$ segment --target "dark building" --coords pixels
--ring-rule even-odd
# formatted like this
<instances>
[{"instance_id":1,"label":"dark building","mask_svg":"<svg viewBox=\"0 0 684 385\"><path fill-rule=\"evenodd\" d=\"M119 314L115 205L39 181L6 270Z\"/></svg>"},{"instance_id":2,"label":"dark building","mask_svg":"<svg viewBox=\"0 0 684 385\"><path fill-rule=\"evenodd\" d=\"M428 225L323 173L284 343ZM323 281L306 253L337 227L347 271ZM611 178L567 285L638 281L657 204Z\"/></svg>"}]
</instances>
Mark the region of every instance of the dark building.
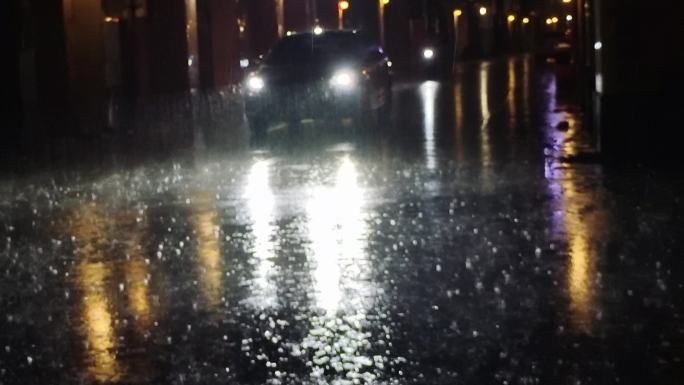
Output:
<instances>
[{"instance_id":1,"label":"dark building","mask_svg":"<svg viewBox=\"0 0 684 385\"><path fill-rule=\"evenodd\" d=\"M684 3L628 0L593 0L586 4L593 25L592 34L586 37L586 45L594 54L593 90L596 121L598 128L601 149L612 158L618 159L671 161L683 159L679 139L681 127L681 93L684 86L684 25L681 21L684 10Z\"/></svg>"},{"instance_id":2,"label":"dark building","mask_svg":"<svg viewBox=\"0 0 684 385\"><path fill-rule=\"evenodd\" d=\"M105 0L99 1L77 0L22 1L6 3L7 15L15 15L7 26L15 44L14 79L15 98L8 98L21 105L15 111L21 111L22 135L36 138L95 134L110 123L108 113L112 98L138 99L165 93L181 93L201 86L207 88L224 86L239 81L239 67L237 5L236 0Z\"/></svg>"},{"instance_id":3,"label":"dark building","mask_svg":"<svg viewBox=\"0 0 684 385\"><path fill-rule=\"evenodd\" d=\"M198 28L200 78L202 86L206 88L217 87L237 83L240 78L240 73L238 57L240 48L239 43L239 28L237 20L239 10L236 1L210 0L198 0Z\"/></svg>"},{"instance_id":4,"label":"dark building","mask_svg":"<svg viewBox=\"0 0 684 385\"><path fill-rule=\"evenodd\" d=\"M241 2L245 13L246 36L248 43L248 56L253 57L257 57L267 52L279 37L278 16L279 10L278 3L272 0L250 0Z\"/></svg>"},{"instance_id":5,"label":"dark building","mask_svg":"<svg viewBox=\"0 0 684 385\"><path fill-rule=\"evenodd\" d=\"M21 38L21 30L23 26L21 20L22 5L18 2L14 1L2 2L0 10L2 21L0 21L2 34L6 37L8 44L7 48L8 56L15 59L6 61L6 68L3 78L3 90L5 102L3 104L2 111L5 118L5 125L0 133L5 139L0 147L0 152L5 153L12 144L18 142L21 134L23 116L22 111L21 73L20 60L23 42Z\"/></svg>"}]
</instances>

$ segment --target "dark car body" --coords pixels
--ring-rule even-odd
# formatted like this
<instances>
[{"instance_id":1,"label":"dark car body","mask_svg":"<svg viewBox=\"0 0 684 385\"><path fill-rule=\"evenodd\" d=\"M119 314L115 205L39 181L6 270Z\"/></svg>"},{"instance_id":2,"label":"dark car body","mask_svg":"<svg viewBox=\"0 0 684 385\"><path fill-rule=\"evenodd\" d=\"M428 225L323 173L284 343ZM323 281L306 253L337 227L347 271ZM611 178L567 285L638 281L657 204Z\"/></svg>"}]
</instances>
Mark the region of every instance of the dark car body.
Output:
<instances>
[{"instance_id":1,"label":"dark car body","mask_svg":"<svg viewBox=\"0 0 684 385\"><path fill-rule=\"evenodd\" d=\"M280 121L291 122L308 118L319 119L361 118L369 114L379 114L391 104L391 76L388 59L381 47L353 31L331 31L318 34L310 33L296 34L282 38L266 56L262 64L249 73L245 81L245 92L246 114L251 131L257 135L265 133L269 126Z\"/></svg>"}]
</instances>

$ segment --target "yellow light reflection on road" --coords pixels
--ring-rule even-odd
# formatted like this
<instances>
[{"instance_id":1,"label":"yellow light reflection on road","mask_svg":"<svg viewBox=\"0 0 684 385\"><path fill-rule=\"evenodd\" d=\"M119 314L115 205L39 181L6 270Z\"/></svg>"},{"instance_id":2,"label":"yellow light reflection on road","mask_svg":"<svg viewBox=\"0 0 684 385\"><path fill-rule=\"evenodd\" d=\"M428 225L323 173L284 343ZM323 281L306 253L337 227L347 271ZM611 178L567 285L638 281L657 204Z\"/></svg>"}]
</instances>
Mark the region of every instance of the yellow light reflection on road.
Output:
<instances>
[{"instance_id":1,"label":"yellow light reflection on road","mask_svg":"<svg viewBox=\"0 0 684 385\"><path fill-rule=\"evenodd\" d=\"M220 249L218 237L218 221L211 194L205 193L199 193L194 201L196 202L191 220L197 239L196 249L198 258L200 275L199 280L201 290L209 307L215 306L220 302L222 289L222 271Z\"/></svg>"},{"instance_id":2,"label":"yellow light reflection on road","mask_svg":"<svg viewBox=\"0 0 684 385\"><path fill-rule=\"evenodd\" d=\"M78 281L83 291L83 320L85 328L89 361L88 373L98 382L115 381L119 378L119 365L114 353L115 345L115 335L112 325L113 320L109 309L110 305L107 296L105 284L109 278L109 268L103 263L99 262L93 263L83 262L78 265Z\"/></svg>"},{"instance_id":3,"label":"yellow light reflection on road","mask_svg":"<svg viewBox=\"0 0 684 385\"><path fill-rule=\"evenodd\" d=\"M480 64L479 75L480 110L481 114L482 125L483 127L488 124L491 117L491 113L489 103L489 92L488 88L489 78L489 70L490 64L485 62Z\"/></svg>"},{"instance_id":4,"label":"yellow light reflection on road","mask_svg":"<svg viewBox=\"0 0 684 385\"><path fill-rule=\"evenodd\" d=\"M461 82L457 82L454 86L454 100L455 136L456 158L461 165L465 158L465 147L463 134L464 130L464 107L463 88Z\"/></svg>"},{"instance_id":5,"label":"yellow light reflection on road","mask_svg":"<svg viewBox=\"0 0 684 385\"><path fill-rule=\"evenodd\" d=\"M267 307L275 304L276 290L269 277L273 269L274 247L273 238L275 229L272 223L274 219L275 199L270 186L270 162L266 160L259 160L252 165L248 177L247 184L244 194L249 212L254 243L253 253L257 263L255 282L256 295L254 304L259 307Z\"/></svg>"},{"instance_id":6,"label":"yellow light reflection on road","mask_svg":"<svg viewBox=\"0 0 684 385\"><path fill-rule=\"evenodd\" d=\"M515 68L516 64L516 58L509 58L507 63L508 81L507 103L508 107L509 118L512 123L515 119L516 107L516 94L517 80ZM511 124L511 127L514 127L514 124Z\"/></svg>"},{"instance_id":7,"label":"yellow light reflection on road","mask_svg":"<svg viewBox=\"0 0 684 385\"><path fill-rule=\"evenodd\" d=\"M597 261L600 255L599 240L606 238L605 211L599 207L591 210L601 198L596 188L587 186L587 178L597 177L597 171L573 164L561 164L558 159L579 153L580 144L575 136L578 120L574 114L566 112L557 112L557 84L555 78L551 78L548 85L549 103L546 108L547 112L546 137L547 141L556 145L548 155L545 174L549 184L549 191L553 199L552 216L551 220L554 236L567 241L568 262L566 277L566 289L569 301L568 311L570 324L575 331L588 334L593 332L598 311L596 279L597 275ZM569 123L570 129L566 131L557 130L556 126L561 120Z\"/></svg>"},{"instance_id":8,"label":"yellow light reflection on road","mask_svg":"<svg viewBox=\"0 0 684 385\"><path fill-rule=\"evenodd\" d=\"M126 278L128 285L128 293L131 309L135 317L137 326L143 331L150 325L151 319L151 308L149 299L148 274L148 270L149 266L139 254L130 255L130 260L126 263L124 267Z\"/></svg>"},{"instance_id":9,"label":"yellow light reflection on road","mask_svg":"<svg viewBox=\"0 0 684 385\"><path fill-rule=\"evenodd\" d=\"M480 110L481 114L480 137L480 151L482 171L482 177L483 187L488 190L492 187L493 180L492 171L492 154L489 122L491 118L491 114L489 100L489 88L490 64L485 62L480 64L479 76Z\"/></svg>"},{"instance_id":10,"label":"yellow light reflection on road","mask_svg":"<svg viewBox=\"0 0 684 385\"><path fill-rule=\"evenodd\" d=\"M591 333L594 328L597 310L596 293L597 262L600 255L598 240L604 238L606 230L604 224L605 212L599 209L590 211L585 209L598 199L592 191L586 191L578 182L579 176L574 169L569 168L563 171L561 186L563 193L562 201L564 218L563 222L568 244L569 259L567 278L568 292L570 299L570 311L572 324L576 329L586 333Z\"/></svg>"},{"instance_id":11,"label":"yellow light reflection on road","mask_svg":"<svg viewBox=\"0 0 684 385\"><path fill-rule=\"evenodd\" d=\"M568 243L569 263L567 277L571 319L573 325L576 329L586 333L591 333L593 329L596 307L596 292L595 281L597 272L596 265L599 251L595 241L603 235L602 211L586 213L584 209L596 199L577 184L578 177L572 168L564 169L561 183L563 194L562 200L564 219L564 227Z\"/></svg>"},{"instance_id":12,"label":"yellow light reflection on road","mask_svg":"<svg viewBox=\"0 0 684 385\"><path fill-rule=\"evenodd\" d=\"M126 244L125 249L126 261L123 267L126 282L129 305L134 316L136 325L140 331L145 331L150 325L152 318L152 309L150 304L149 283L149 265L145 260L142 248L142 235L146 230L146 223L143 219L140 226L134 227L126 227L125 232ZM124 215L125 221L129 224L137 222L134 215Z\"/></svg>"},{"instance_id":13,"label":"yellow light reflection on road","mask_svg":"<svg viewBox=\"0 0 684 385\"><path fill-rule=\"evenodd\" d=\"M108 292L112 265L112 261L105 261L101 251L107 244L106 234L110 226L109 217L94 205L88 204L79 207L75 210L68 225L67 232L73 235L78 245L76 249L77 262L75 281L82 296L82 302L81 315L86 342L87 374L97 382L109 382L118 380L123 373L115 353L116 339Z\"/></svg>"},{"instance_id":14,"label":"yellow light reflection on road","mask_svg":"<svg viewBox=\"0 0 684 385\"><path fill-rule=\"evenodd\" d=\"M517 58L512 57L507 60L508 93L507 94L508 122L510 138L509 142L513 159L517 157L518 146L518 142L515 138L519 114L517 109L518 95L518 74L516 70Z\"/></svg>"}]
</instances>

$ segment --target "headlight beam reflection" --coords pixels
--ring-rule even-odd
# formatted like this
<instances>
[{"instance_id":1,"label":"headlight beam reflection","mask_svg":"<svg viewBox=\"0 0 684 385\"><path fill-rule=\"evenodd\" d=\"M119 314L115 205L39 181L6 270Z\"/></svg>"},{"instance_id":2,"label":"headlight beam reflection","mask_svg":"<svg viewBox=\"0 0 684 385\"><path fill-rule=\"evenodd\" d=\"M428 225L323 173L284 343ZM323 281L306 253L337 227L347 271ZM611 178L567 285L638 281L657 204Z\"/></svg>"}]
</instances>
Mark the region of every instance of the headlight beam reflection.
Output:
<instances>
[{"instance_id":1,"label":"headlight beam reflection","mask_svg":"<svg viewBox=\"0 0 684 385\"><path fill-rule=\"evenodd\" d=\"M422 83L419 90L423 107L424 148L425 152L427 167L430 171L436 169L436 156L435 133L436 105L436 100L439 83L432 81L427 81Z\"/></svg>"},{"instance_id":2,"label":"headlight beam reflection","mask_svg":"<svg viewBox=\"0 0 684 385\"><path fill-rule=\"evenodd\" d=\"M249 212L254 243L253 252L257 265L254 291L254 304L259 307L269 307L274 305L276 297L275 288L268 278L273 269L273 259L274 247L272 237L274 229L272 224L275 207L275 200L270 185L270 161L260 160L253 164L248 175L247 184L244 194Z\"/></svg>"},{"instance_id":3,"label":"headlight beam reflection","mask_svg":"<svg viewBox=\"0 0 684 385\"><path fill-rule=\"evenodd\" d=\"M359 185L356 164L346 155L340 162L333 187L317 186L312 190L311 199L307 207L308 225L312 257L317 265L314 274L317 306L324 312L311 318L311 329L301 345L314 354L311 367L312 376L334 383L345 383L352 377L357 384L369 384L375 382L375 375L369 370L373 365L373 360L364 354L368 346L367 336L362 327L362 322L366 317L366 309L370 306L368 299L372 291L364 275L369 269L364 247L364 239L367 235L367 228L363 217L364 191ZM334 369L329 375L325 367Z\"/></svg>"}]
</instances>

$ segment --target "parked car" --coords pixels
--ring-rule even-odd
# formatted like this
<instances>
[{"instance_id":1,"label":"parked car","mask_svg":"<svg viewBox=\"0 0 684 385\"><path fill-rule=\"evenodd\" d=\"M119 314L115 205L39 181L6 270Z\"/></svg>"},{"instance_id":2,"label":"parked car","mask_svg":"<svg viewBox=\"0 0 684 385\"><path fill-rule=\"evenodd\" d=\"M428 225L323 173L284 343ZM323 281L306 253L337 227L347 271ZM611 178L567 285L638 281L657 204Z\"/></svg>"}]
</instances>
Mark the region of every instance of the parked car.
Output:
<instances>
[{"instance_id":1,"label":"parked car","mask_svg":"<svg viewBox=\"0 0 684 385\"><path fill-rule=\"evenodd\" d=\"M334 119L353 118L356 125L386 116L391 105L392 86L391 63L381 47L355 31L315 31L318 33L298 33L282 38L265 57L262 63L248 73L244 82L247 120L252 133L257 136L263 136L271 125L279 121L295 122L306 118L319 119Z\"/></svg>"}]
</instances>

